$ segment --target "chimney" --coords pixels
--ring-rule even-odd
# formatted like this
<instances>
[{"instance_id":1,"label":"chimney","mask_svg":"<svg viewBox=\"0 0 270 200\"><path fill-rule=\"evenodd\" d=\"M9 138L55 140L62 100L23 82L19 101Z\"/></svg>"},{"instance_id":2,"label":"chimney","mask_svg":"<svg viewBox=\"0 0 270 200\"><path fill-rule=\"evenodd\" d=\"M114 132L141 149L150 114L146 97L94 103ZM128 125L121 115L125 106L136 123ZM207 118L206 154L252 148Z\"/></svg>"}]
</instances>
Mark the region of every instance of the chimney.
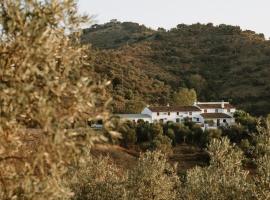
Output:
<instances>
[{"instance_id":1,"label":"chimney","mask_svg":"<svg viewBox=\"0 0 270 200\"><path fill-rule=\"evenodd\" d=\"M221 108L224 109L224 100L222 100L221 104Z\"/></svg>"}]
</instances>

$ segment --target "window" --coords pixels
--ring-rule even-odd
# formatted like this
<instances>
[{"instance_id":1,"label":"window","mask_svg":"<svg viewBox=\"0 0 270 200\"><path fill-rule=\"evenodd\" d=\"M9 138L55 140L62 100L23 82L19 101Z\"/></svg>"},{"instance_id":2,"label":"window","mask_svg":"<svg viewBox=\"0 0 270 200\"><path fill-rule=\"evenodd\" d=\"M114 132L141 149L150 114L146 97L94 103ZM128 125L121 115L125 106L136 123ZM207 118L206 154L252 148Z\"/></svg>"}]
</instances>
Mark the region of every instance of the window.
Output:
<instances>
[{"instance_id":1,"label":"window","mask_svg":"<svg viewBox=\"0 0 270 200\"><path fill-rule=\"evenodd\" d=\"M179 112L177 112L177 115L179 115Z\"/></svg>"},{"instance_id":2,"label":"window","mask_svg":"<svg viewBox=\"0 0 270 200\"><path fill-rule=\"evenodd\" d=\"M230 112L230 109L227 109L227 112Z\"/></svg>"},{"instance_id":3,"label":"window","mask_svg":"<svg viewBox=\"0 0 270 200\"><path fill-rule=\"evenodd\" d=\"M159 112L157 112L157 116L159 116Z\"/></svg>"},{"instance_id":4,"label":"window","mask_svg":"<svg viewBox=\"0 0 270 200\"><path fill-rule=\"evenodd\" d=\"M218 109L215 109L215 112L218 113Z\"/></svg>"},{"instance_id":5,"label":"window","mask_svg":"<svg viewBox=\"0 0 270 200\"><path fill-rule=\"evenodd\" d=\"M197 118L197 122L199 122L199 118Z\"/></svg>"},{"instance_id":6,"label":"window","mask_svg":"<svg viewBox=\"0 0 270 200\"><path fill-rule=\"evenodd\" d=\"M204 109L204 113L207 113L207 109Z\"/></svg>"},{"instance_id":7,"label":"window","mask_svg":"<svg viewBox=\"0 0 270 200\"><path fill-rule=\"evenodd\" d=\"M170 112L168 112L168 115L170 115Z\"/></svg>"},{"instance_id":8,"label":"window","mask_svg":"<svg viewBox=\"0 0 270 200\"><path fill-rule=\"evenodd\" d=\"M192 112L189 112L189 115L192 115Z\"/></svg>"},{"instance_id":9,"label":"window","mask_svg":"<svg viewBox=\"0 0 270 200\"><path fill-rule=\"evenodd\" d=\"M180 121L179 117L178 119L177 117L176 122L179 123Z\"/></svg>"},{"instance_id":10,"label":"window","mask_svg":"<svg viewBox=\"0 0 270 200\"><path fill-rule=\"evenodd\" d=\"M225 119L223 119L223 122L226 123L228 121Z\"/></svg>"}]
</instances>

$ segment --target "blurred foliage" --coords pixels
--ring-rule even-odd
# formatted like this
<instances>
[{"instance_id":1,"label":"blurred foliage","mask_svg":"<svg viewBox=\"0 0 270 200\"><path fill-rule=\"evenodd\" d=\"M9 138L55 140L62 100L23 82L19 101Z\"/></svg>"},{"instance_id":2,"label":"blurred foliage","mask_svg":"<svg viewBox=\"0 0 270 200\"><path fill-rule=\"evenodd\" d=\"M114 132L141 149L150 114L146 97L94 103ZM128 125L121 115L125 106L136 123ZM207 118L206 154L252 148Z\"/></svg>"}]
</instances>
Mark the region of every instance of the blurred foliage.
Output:
<instances>
[{"instance_id":1,"label":"blurred foliage","mask_svg":"<svg viewBox=\"0 0 270 200\"><path fill-rule=\"evenodd\" d=\"M45 1L27 0L0 1L0 112L1 116L0 131L0 199L69 199L73 193L67 185L66 175L70 166L78 166L78 161L84 159L93 143L97 140L106 139L101 135L97 135L86 126L87 120L100 118L104 120L105 127L110 124L106 120L108 113L105 108L109 97L105 89L106 85L103 81L99 83L94 79L92 67L87 63L89 51L88 47L81 45L79 29L83 23L88 22L88 18L77 14L75 1L71 0L64 1L60 0Z\"/></svg>"}]
</instances>

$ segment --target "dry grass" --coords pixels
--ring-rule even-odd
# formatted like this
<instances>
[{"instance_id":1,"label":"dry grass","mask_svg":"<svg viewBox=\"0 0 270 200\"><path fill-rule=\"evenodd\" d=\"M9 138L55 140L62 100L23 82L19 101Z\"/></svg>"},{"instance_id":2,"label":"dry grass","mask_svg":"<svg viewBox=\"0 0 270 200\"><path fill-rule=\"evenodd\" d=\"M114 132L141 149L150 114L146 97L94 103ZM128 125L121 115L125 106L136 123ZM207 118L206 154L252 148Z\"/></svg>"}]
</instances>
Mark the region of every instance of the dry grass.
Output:
<instances>
[{"instance_id":1,"label":"dry grass","mask_svg":"<svg viewBox=\"0 0 270 200\"><path fill-rule=\"evenodd\" d=\"M208 164L209 158L208 154L203 150L199 148L185 144L181 145L177 145L177 146L173 148L173 153L169 158L169 159L172 164L177 163L179 172L182 172L192 168L196 166L205 166ZM119 166L124 169L131 169L135 166L138 159L140 153L133 150L126 149L116 145L96 145L92 150L92 154L96 156L104 155L107 156L111 157L112 160Z\"/></svg>"},{"instance_id":2,"label":"dry grass","mask_svg":"<svg viewBox=\"0 0 270 200\"><path fill-rule=\"evenodd\" d=\"M174 155L170 156L170 161L178 164L178 168L179 172L182 172L192 168L196 166L204 166L208 165L209 160L209 156L204 150L200 149L200 148L185 144L180 144L182 145L177 145L177 146L173 148L173 154Z\"/></svg>"}]
</instances>

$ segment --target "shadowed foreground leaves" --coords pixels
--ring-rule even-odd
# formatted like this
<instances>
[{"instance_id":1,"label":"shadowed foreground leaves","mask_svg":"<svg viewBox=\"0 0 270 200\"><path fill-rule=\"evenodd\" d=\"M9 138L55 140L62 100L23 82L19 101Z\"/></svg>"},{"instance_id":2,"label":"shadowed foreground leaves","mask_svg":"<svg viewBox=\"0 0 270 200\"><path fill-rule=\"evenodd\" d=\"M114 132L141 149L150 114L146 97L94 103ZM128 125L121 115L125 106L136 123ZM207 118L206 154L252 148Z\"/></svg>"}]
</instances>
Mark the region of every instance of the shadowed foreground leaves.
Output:
<instances>
[{"instance_id":1,"label":"shadowed foreground leaves","mask_svg":"<svg viewBox=\"0 0 270 200\"><path fill-rule=\"evenodd\" d=\"M94 141L103 139L99 136L93 134L86 126L86 121L91 119L100 118L106 119L107 113L105 108L108 97L105 91L105 84L96 84L91 74L91 69L87 62L88 47L80 45L80 36L78 31L81 24L87 22L88 18L77 14L75 1L71 0L66 1L58 0L45 1L27 0L11 0L9 1L1 1L0 6L0 107L1 120L0 127L0 199L68 199L73 193L68 187L64 178L68 171L68 167L78 165L80 160L88 156L88 152Z\"/></svg>"}]
</instances>

